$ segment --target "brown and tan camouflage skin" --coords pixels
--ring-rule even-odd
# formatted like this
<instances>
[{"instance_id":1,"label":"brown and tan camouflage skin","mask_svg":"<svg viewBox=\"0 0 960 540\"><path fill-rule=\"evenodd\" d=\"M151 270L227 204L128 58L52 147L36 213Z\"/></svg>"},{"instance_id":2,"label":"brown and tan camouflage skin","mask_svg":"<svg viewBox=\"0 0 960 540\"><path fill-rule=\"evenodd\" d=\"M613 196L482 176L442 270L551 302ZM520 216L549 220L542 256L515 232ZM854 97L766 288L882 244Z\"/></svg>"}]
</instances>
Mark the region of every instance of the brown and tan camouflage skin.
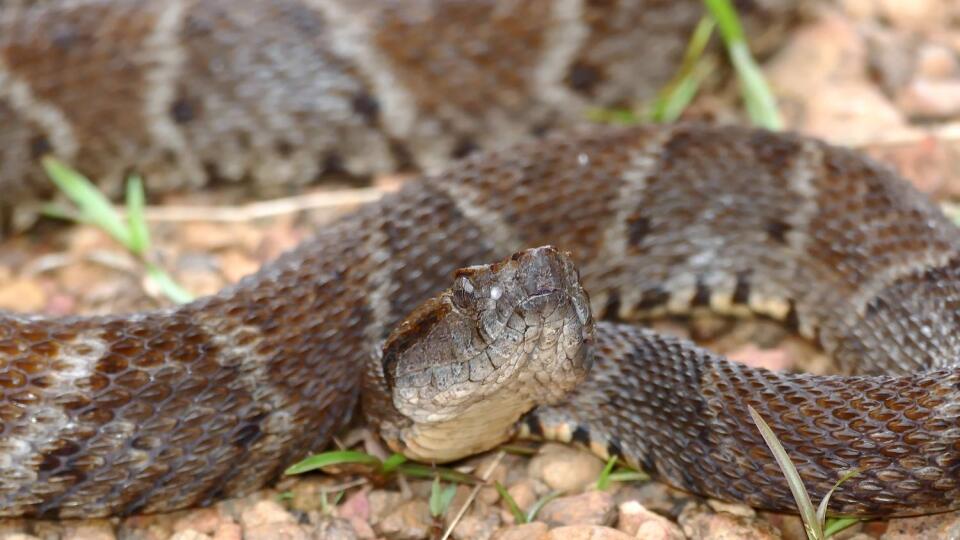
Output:
<instances>
[{"instance_id":1,"label":"brown and tan camouflage skin","mask_svg":"<svg viewBox=\"0 0 960 540\"><path fill-rule=\"evenodd\" d=\"M599 333L593 378L566 404L537 412L526 429L622 455L666 481L698 493L784 511L794 510L783 481L743 409L750 402L774 426L816 498L850 467L864 469L831 499L835 512L898 516L954 508L960 498L960 415L957 318L960 284L957 230L936 208L891 173L859 155L806 139L738 129L683 126L603 130L587 135L564 135L470 158L344 218L255 275L216 295L167 311L96 318L55 319L0 313L0 515L85 517L172 510L250 491L274 478L290 461L324 445L353 412L362 393L368 405L389 406L376 384L363 388L363 372L375 372L383 338L418 303L448 285L453 269L500 258L523 247L551 244L572 252L598 315L620 319L706 307L723 313L758 312L784 321L823 346L852 377L826 378L773 374L741 367L679 342L616 326ZM157 189L196 185L215 179L304 184L332 168L367 175L409 163L428 168L479 147L500 146L576 122L590 105L616 105L648 97L673 70L700 3L567 0L522 2L253 0L55 0L0 2L0 191L7 206L47 192L36 159L52 151L107 184L136 169Z\"/></svg>"},{"instance_id":2,"label":"brown and tan camouflage skin","mask_svg":"<svg viewBox=\"0 0 960 540\"><path fill-rule=\"evenodd\" d=\"M960 381L957 307L960 302L960 238L956 227L927 200L888 170L857 154L796 136L692 125L667 128L607 129L594 134L561 136L467 159L445 173L417 181L320 231L318 236L230 289L176 309L104 318L60 319L8 314L0 316L0 505L5 515L86 516L172 510L255 489L310 449L320 449L350 415L359 397L365 368L375 374L385 334L422 301L449 285L453 269L500 258L523 247L550 244L572 253L597 316L622 319L705 306L724 314L747 311L779 318L822 345L853 378L776 374L740 366L670 340L631 330L599 332L597 370L568 405L540 411L532 424L546 436L583 441L645 467L667 482L702 494L790 512L794 507L781 477L743 408L751 402L778 433L817 498L848 468L863 468L831 501L836 512L896 516L954 508L960 499ZM388 413L389 401L373 383L365 393L373 415Z\"/></svg>"},{"instance_id":3,"label":"brown and tan camouflage skin","mask_svg":"<svg viewBox=\"0 0 960 540\"><path fill-rule=\"evenodd\" d=\"M702 14L701 0L388 0L1 0L0 15L0 204L48 195L51 185L36 161L50 151L113 191L130 171L140 172L154 192L221 181L279 185L307 184L331 172L360 176L388 172L404 166L432 169L481 147L500 147L584 120L590 107L635 105L651 98L675 73L690 33ZM739 3L753 37L776 42L803 2L795 0L753 0Z\"/></svg>"}]
</instances>

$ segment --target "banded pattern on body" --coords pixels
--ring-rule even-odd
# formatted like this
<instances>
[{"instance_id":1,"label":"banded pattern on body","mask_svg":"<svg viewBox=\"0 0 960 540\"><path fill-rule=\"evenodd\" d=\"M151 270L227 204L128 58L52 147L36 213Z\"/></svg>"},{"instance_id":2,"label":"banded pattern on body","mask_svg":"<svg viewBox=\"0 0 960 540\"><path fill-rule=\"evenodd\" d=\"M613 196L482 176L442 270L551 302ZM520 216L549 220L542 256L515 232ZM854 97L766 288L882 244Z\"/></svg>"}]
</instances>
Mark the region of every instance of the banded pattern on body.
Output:
<instances>
[{"instance_id":1,"label":"banded pattern on body","mask_svg":"<svg viewBox=\"0 0 960 540\"><path fill-rule=\"evenodd\" d=\"M0 5L0 182L5 205L49 194L51 186L36 161L51 151L115 193L127 172L138 171L155 191L197 186L213 181L249 181L268 186L305 184L332 173L371 175L411 165L431 169L479 148L506 145L582 121L589 107L627 105L648 99L672 76L690 32L703 12L701 1L685 0L671 2L562 0L504 1L403 0L395 3L366 0L170 0L46 0L39 2L8 0ZM804 3L794 0L766 0L745 6L744 16L754 36L777 35Z\"/></svg>"},{"instance_id":2,"label":"banded pattern on body","mask_svg":"<svg viewBox=\"0 0 960 540\"><path fill-rule=\"evenodd\" d=\"M170 510L250 491L308 450L322 448L362 396L372 417L394 414L377 368L384 335L424 300L447 286L456 268L492 261L523 247L552 244L572 254L596 314L623 319L706 306L722 312L754 311L787 321L819 342L853 378L778 375L737 366L671 340L632 330L615 330L597 345L602 356L587 385L566 404L541 410L532 425L556 426L554 437L591 442L648 468L664 481L706 495L790 511L786 488L742 408L749 401L774 425L816 496L821 496L844 469L861 466L865 472L847 482L832 502L835 512L895 515L951 509L958 499L960 455L957 307L960 299L957 229L932 204L885 168L849 151L800 137L740 129L685 125L607 130L555 137L468 159L445 172L410 184L319 232L318 236L230 289L172 311L91 319L56 319L0 314L0 506L4 515L76 517Z\"/></svg>"}]
</instances>

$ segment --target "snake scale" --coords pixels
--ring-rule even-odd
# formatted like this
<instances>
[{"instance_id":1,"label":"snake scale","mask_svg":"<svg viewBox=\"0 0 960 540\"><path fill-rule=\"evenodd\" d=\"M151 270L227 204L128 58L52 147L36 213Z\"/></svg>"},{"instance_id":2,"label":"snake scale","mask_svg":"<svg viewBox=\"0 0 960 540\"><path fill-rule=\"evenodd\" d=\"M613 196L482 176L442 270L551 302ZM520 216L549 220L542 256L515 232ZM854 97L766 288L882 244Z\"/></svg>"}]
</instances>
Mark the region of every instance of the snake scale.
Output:
<instances>
[{"instance_id":1,"label":"snake scale","mask_svg":"<svg viewBox=\"0 0 960 540\"><path fill-rule=\"evenodd\" d=\"M560 370L586 379L569 388L534 368L508 396L470 405L466 417L503 428L475 446L488 447L514 432L585 444L602 456L615 454L671 484L696 493L785 512L795 509L785 483L744 408L751 403L778 433L814 497L821 497L846 470L861 469L830 501L834 514L893 516L949 510L960 501L960 322L960 234L935 206L887 169L856 153L800 136L729 127L684 125L570 130L467 157L321 229L314 238L218 294L175 308L127 315L62 318L0 312L0 516L86 517L175 510L251 491L276 478L285 465L328 442L360 403L389 443L423 454L458 422L437 411L406 410L410 403L464 400L457 383L485 383L542 348L560 353ZM108 179L135 165L169 183L199 181L276 175L282 181L301 181L333 162L351 172L371 172L403 155L428 169L433 156L467 153L464 148L542 131L570 95L605 103L604 88L619 88L617 63L598 54L636 52L629 25L655 13L634 2L532 1L515 11L491 2L253 2L179 1L91 0L0 3L0 184L9 203L42 194L34 161L51 150ZM740 366L685 342L615 322L706 308L723 314L759 314L780 320L830 353L844 376L785 374ZM404 62L425 56L422 82L404 78ZM514 427L530 395L542 387L545 402ZM331 121L324 136L305 108L316 102ZM500 27L524 46L490 50ZM621 8L646 16L598 18L592 10ZM298 80L295 69L312 58L315 80ZM483 59L465 73L452 69L464 59Z\"/></svg>"}]
</instances>

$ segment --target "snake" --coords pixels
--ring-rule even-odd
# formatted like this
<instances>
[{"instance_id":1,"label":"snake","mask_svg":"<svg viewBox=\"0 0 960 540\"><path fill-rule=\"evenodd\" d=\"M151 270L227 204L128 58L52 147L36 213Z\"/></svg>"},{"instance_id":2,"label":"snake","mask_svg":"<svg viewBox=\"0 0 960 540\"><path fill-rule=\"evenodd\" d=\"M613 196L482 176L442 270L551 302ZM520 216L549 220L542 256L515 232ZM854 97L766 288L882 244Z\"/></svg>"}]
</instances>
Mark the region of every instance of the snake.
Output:
<instances>
[{"instance_id":1,"label":"snake","mask_svg":"<svg viewBox=\"0 0 960 540\"><path fill-rule=\"evenodd\" d=\"M604 458L616 457L681 490L776 511L796 511L789 488L747 411L749 405L772 426L813 497L823 497L846 472L857 471L829 499L832 515L891 517L952 510L960 500L960 379L957 307L960 302L960 236L954 224L896 173L862 154L807 137L739 127L684 123L658 126L568 128L468 154L318 229L314 237L221 292L179 306L132 314L64 318L0 311L0 516L75 518L172 511L250 492L271 482L291 463L328 443L360 411L391 447L418 459L443 463L494 447L515 435L582 444ZM200 142L204 115L221 111L220 150L259 157L281 176L299 158L317 165L315 146L298 155L295 99L271 127L291 138L275 141L270 130L236 138L229 104L198 74L192 91L179 75L202 64L210 77L236 75L229 60L275 62L246 86L233 80L232 96L261 100L269 109L290 96L269 93L271 76L306 57L270 43L308 42L323 62L317 94L362 80L377 91L328 93L350 104L350 117L369 123L352 132L342 126L334 140L356 143L373 130L402 141L410 158L428 167L419 146L396 127L396 101L374 99L400 79L377 79L371 67L389 68L383 50L424 52L424 36L456 40L531 19L496 4L445 1L381 5L329 1L257 3L173 2L169 11L147 1L12 2L0 11L0 118L4 118L1 180L10 201L26 201L41 191L24 160L54 151L98 172L161 161L174 166ZM643 318L703 311L774 318L820 347L837 362L838 375L783 373L740 365L687 342L635 326ZM547 87L597 91L614 76L582 58L615 24L588 16L591 10L636 4L559 1L523 4L555 22L521 51L550 52L536 57L567 77L537 79ZM457 106L447 109L408 89L415 110L445 111L421 117L441 135L439 154L461 154L453 140L488 145L456 134ZM490 25L453 25L468 32L438 32L458 13L475 17L489 7ZM286 22L234 40L252 14ZM105 99L75 102L92 89L98 76L120 85ZM228 175L230 166L193 155L205 180ZM118 59L97 44L103 35L142 53ZM380 147L372 141L366 150L319 149L344 164ZM108 64L70 77L50 66L90 67L72 54ZM445 94L472 81L453 77L450 87L428 80L418 89ZM551 56L563 29L573 28L576 46ZM504 96L534 94L524 89L486 97L501 114ZM392 17L425 30L405 32L385 24ZM396 47L369 45L379 27ZM448 54L488 54L475 43ZM218 44L239 54L215 62ZM238 179L257 164L239 157ZM173 145L155 154L162 134ZM557 104L545 92L532 102Z\"/></svg>"}]
</instances>

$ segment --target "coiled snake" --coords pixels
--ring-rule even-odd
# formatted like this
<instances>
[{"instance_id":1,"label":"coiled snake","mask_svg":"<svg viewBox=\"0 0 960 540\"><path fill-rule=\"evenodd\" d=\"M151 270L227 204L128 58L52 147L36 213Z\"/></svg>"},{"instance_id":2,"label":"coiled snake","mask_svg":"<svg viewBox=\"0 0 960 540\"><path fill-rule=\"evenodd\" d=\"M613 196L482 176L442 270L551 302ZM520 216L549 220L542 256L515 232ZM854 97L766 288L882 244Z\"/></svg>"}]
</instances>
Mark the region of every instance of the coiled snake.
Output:
<instances>
[{"instance_id":1,"label":"coiled snake","mask_svg":"<svg viewBox=\"0 0 960 540\"><path fill-rule=\"evenodd\" d=\"M696 493L786 512L795 508L785 483L744 409L751 403L774 428L815 498L823 495L843 472L857 467L863 472L843 485L830 504L835 513L890 516L955 509L960 499L960 381L957 307L960 302L960 234L936 207L888 170L857 154L806 138L737 128L682 125L570 132L471 157L346 216L304 244L219 294L176 308L132 315L59 319L0 313L0 515L76 517L173 510L256 489L310 449L321 449L359 402L389 443L420 457L446 460L494 446L517 430L586 444L602 455L615 454L676 486ZM624 319L704 308L729 314L754 313L776 318L823 347L847 375L828 377L771 373L734 364L689 344L628 326L591 321ZM513 424L535 403L543 403L517 427Z\"/></svg>"}]
</instances>

